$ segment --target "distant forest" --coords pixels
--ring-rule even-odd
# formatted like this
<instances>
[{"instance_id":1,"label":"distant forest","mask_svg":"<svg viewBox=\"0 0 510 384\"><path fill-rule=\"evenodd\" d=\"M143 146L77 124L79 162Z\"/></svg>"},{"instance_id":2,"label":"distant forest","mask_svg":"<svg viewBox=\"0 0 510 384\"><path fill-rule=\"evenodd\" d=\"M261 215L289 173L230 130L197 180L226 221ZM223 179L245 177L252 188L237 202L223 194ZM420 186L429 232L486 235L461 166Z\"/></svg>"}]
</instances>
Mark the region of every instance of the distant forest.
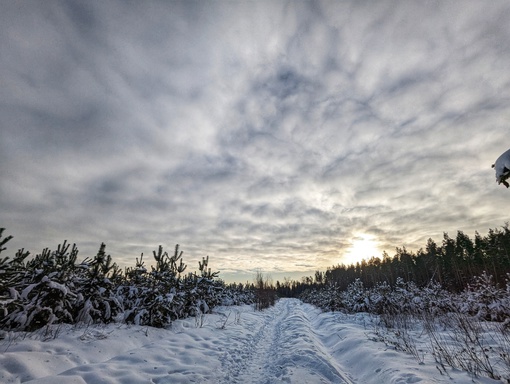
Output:
<instances>
[{"instance_id":1,"label":"distant forest","mask_svg":"<svg viewBox=\"0 0 510 384\"><path fill-rule=\"evenodd\" d=\"M467 288L474 278L485 272L493 277L495 283L500 286L505 286L509 277L510 269L510 233L509 224L507 223L500 229L489 229L488 234L483 236L476 232L473 240L460 230L454 239L444 232L442 243L438 244L429 237L426 246L415 253L408 251L405 247L396 249L396 254L391 258L385 251L381 257L374 257L349 265L342 264L328 268L325 272L317 271L314 277L308 277L299 282L277 282L276 289L281 296L295 296L312 286L333 285L340 291L344 290L358 278L366 288L370 288L381 282L386 282L394 287L398 277L407 282L413 281L418 287L423 287L433 282L439 282L443 288L453 292L459 292Z\"/></svg>"}]
</instances>

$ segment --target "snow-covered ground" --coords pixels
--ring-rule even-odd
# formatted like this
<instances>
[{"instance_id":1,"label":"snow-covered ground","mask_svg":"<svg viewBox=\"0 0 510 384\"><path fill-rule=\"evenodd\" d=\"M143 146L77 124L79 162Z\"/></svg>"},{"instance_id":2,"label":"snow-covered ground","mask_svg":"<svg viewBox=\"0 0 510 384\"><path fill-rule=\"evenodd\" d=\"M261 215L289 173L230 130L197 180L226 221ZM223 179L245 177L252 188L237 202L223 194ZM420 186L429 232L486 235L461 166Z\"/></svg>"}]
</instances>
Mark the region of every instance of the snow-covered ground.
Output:
<instances>
[{"instance_id":1,"label":"snow-covered ground","mask_svg":"<svg viewBox=\"0 0 510 384\"><path fill-rule=\"evenodd\" d=\"M473 378L465 372L449 370L446 375L440 373L424 342L420 342L420 334L415 334L423 361L419 363L414 357L375 340L371 317L365 314L349 315L338 313L325 313L296 299L280 299L274 307L258 313L249 306L216 308L214 313L197 318L175 321L170 330L121 324L85 327L61 326L31 334L7 333L0 343L0 383L66 384L71 383L249 383L378 383L495 383L499 381L482 378Z\"/></svg>"}]
</instances>

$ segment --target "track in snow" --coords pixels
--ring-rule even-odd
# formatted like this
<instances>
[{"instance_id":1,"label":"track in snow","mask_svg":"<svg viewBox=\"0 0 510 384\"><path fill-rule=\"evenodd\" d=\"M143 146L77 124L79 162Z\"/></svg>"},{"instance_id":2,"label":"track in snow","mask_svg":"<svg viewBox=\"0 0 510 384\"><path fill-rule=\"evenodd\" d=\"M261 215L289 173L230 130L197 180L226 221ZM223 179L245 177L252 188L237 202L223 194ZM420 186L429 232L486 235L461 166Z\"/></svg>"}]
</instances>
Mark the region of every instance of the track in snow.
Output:
<instances>
[{"instance_id":1,"label":"track in snow","mask_svg":"<svg viewBox=\"0 0 510 384\"><path fill-rule=\"evenodd\" d=\"M245 326L252 331L237 338L233 336L231 342L224 345L224 353L220 360L224 374L220 381L225 384L244 383L270 384L277 383L352 383L347 376L337 365L318 335L314 331L314 327L306 312L311 307L295 299L280 299L275 306L264 311L255 313Z\"/></svg>"}]
</instances>

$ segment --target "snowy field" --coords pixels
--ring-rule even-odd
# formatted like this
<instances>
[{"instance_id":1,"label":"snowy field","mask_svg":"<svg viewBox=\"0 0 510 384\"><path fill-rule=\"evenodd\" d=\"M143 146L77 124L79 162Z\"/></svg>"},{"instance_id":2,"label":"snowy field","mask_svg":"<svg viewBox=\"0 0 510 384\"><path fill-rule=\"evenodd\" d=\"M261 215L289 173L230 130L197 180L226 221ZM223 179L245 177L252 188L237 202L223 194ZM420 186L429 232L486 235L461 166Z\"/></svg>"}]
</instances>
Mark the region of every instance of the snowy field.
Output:
<instances>
[{"instance_id":1,"label":"snowy field","mask_svg":"<svg viewBox=\"0 0 510 384\"><path fill-rule=\"evenodd\" d=\"M415 335L423 362L382 342L377 341L373 318L366 314L348 315L337 313L325 313L296 299L280 299L274 307L258 313L249 306L216 308L214 313L201 317L175 321L169 330L121 324L85 327L57 326L30 334L7 332L0 344L0 383L68 384L73 383L159 383L258 383L262 384L281 383L467 383L500 383L494 380L472 377L467 373L451 369L442 375L429 351L429 347L418 331Z\"/></svg>"}]
</instances>

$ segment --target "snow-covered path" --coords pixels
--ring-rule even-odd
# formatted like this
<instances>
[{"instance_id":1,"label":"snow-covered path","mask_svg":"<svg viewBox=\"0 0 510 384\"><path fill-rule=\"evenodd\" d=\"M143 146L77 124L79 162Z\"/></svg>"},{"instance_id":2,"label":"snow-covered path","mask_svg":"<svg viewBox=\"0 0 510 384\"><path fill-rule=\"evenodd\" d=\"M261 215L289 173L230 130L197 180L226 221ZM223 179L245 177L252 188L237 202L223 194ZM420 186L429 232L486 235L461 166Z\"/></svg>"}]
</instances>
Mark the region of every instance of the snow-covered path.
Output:
<instances>
[{"instance_id":1,"label":"snow-covered path","mask_svg":"<svg viewBox=\"0 0 510 384\"><path fill-rule=\"evenodd\" d=\"M222 358L222 365L225 370L225 374L220 383L250 383L267 384L280 382L285 383L352 383L337 365L327 349L316 334L305 310L310 308L298 300L286 299L278 301L274 307L270 308L263 313L264 322L252 325L257 328L254 333L238 344L227 350Z\"/></svg>"},{"instance_id":2,"label":"snow-covered path","mask_svg":"<svg viewBox=\"0 0 510 384\"><path fill-rule=\"evenodd\" d=\"M259 312L249 306L216 308L215 313L196 318L175 321L171 329L159 329L121 324L88 327L58 326L31 334L8 333L0 343L0 383L63 384L167 384L210 383L214 384L339 383L373 384L388 383L404 384L411 383L498 383L491 379L473 378L464 372L450 370L446 375L438 371L433 358L429 355L425 341L420 341L421 333L415 334L425 363L419 363L411 356L373 339L372 319L368 314L347 315L340 313L325 313L296 299L280 299L275 306Z\"/></svg>"}]
</instances>

